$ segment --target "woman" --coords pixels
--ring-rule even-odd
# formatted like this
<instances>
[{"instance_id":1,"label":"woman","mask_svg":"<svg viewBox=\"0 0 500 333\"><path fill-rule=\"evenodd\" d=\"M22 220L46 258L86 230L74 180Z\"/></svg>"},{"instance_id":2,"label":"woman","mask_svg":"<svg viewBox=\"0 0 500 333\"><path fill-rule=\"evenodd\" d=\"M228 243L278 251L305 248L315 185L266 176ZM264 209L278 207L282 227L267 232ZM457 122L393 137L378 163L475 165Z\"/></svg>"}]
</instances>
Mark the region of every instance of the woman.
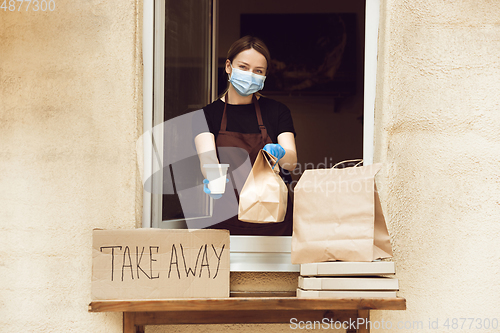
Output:
<instances>
[{"instance_id":1,"label":"woman","mask_svg":"<svg viewBox=\"0 0 500 333\"><path fill-rule=\"evenodd\" d=\"M264 149L276 157L281 168L290 171L296 167L297 159L294 128L289 108L281 103L262 96L257 92L262 89L271 63L269 51L265 45L260 39L250 36L246 36L233 43L228 52L225 68L228 77L229 85L222 97L205 107L204 111L210 133L200 133L195 139L195 144L200 160L200 164L219 164L215 148L228 147L242 148L249 155L252 166L260 149ZM277 223L258 224L239 221L236 216L212 227L213 228L230 230L231 234L244 235L292 235L292 204L289 198L287 213L284 221ZM221 163L229 163L233 170L240 164L237 157L221 156ZM209 194L209 190L205 187L205 192ZM202 173L207 178L202 166Z\"/></svg>"}]
</instances>

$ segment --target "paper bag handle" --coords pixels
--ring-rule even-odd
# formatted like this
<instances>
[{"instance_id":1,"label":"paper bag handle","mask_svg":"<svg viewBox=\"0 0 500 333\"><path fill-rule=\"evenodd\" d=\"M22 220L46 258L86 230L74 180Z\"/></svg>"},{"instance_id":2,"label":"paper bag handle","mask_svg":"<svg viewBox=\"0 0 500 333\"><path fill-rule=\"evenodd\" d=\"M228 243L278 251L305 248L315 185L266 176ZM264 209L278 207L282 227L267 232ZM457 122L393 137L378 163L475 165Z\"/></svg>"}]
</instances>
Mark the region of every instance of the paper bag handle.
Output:
<instances>
[{"instance_id":1,"label":"paper bag handle","mask_svg":"<svg viewBox=\"0 0 500 333\"><path fill-rule=\"evenodd\" d=\"M359 162L353 166L355 167L359 167L358 166L363 163L363 159L353 159L351 160L346 160L339 162L332 167L332 169L337 167L339 165L349 162Z\"/></svg>"}]
</instances>

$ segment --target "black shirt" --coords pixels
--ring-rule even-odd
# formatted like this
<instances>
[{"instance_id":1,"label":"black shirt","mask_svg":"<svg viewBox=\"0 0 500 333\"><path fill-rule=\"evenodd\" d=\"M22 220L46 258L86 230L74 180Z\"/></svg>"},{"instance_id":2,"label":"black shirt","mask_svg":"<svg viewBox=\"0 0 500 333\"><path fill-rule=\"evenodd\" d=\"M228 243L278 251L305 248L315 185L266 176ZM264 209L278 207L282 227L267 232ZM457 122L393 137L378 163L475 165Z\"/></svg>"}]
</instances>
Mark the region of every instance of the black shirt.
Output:
<instances>
[{"instance_id":1,"label":"black shirt","mask_svg":"<svg viewBox=\"0 0 500 333\"><path fill-rule=\"evenodd\" d=\"M295 134L293 123L290 111L287 106L277 101L262 96L258 101L261 111L264 126L266 127L268 134L273 143L277 143L277 137L282 133L287 132L291 132ZM228 104L226 109L227 117L227 126L226 130L231 132L248 133L260 133L255 108L253 104L236 105ZM209 130L217 138L221 123L225 103L220 98L214 102L208 105L203 108Z\"/></svg>"}]
</instances>

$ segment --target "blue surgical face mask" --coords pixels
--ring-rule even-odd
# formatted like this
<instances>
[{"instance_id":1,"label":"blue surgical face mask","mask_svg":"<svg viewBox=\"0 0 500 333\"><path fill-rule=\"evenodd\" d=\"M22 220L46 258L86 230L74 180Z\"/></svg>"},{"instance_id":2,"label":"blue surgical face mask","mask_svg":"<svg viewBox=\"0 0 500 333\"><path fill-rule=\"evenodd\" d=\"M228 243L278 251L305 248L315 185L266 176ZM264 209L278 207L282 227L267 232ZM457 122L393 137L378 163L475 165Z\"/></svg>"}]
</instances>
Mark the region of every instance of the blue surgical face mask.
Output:
<instances>
[{"instance_id":1,"label":"blue surgical face mask","mask_svg":"<svg viewBox=\"0 0 500 333\"><path fill-rule=\"evenodd\" d=\"M233 86L239 95L244 96L248 96L262 89L263 89L266 76L256 74L248 71L244 71L239 69L233 68L231 65L232 71L229 81Z\"/></svg>"}]
</instances>

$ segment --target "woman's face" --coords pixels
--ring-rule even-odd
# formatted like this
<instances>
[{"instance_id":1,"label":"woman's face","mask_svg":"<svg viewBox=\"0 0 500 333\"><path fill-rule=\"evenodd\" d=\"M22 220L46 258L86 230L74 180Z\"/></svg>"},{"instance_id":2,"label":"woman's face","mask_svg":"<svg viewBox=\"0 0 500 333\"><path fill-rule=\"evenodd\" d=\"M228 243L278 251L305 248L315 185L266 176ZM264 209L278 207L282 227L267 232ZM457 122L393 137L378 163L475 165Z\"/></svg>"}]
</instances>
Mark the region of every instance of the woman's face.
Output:
<instances>
[{"instance_id":1,"label":"woman's face","mask_svg":"<svg viewBox=\"0 0 500 333\"><path fill-rule=\"evenodd\" d=\"M254 49L251 48L241 52L234 58L232 63L232 67L245 71L249 71L259 75L266 76L267 64L266 57ZM230 76L232 71L231 67L231 63L228 58L226 61L226 73Z\"/></svg>"}]
</instances>

